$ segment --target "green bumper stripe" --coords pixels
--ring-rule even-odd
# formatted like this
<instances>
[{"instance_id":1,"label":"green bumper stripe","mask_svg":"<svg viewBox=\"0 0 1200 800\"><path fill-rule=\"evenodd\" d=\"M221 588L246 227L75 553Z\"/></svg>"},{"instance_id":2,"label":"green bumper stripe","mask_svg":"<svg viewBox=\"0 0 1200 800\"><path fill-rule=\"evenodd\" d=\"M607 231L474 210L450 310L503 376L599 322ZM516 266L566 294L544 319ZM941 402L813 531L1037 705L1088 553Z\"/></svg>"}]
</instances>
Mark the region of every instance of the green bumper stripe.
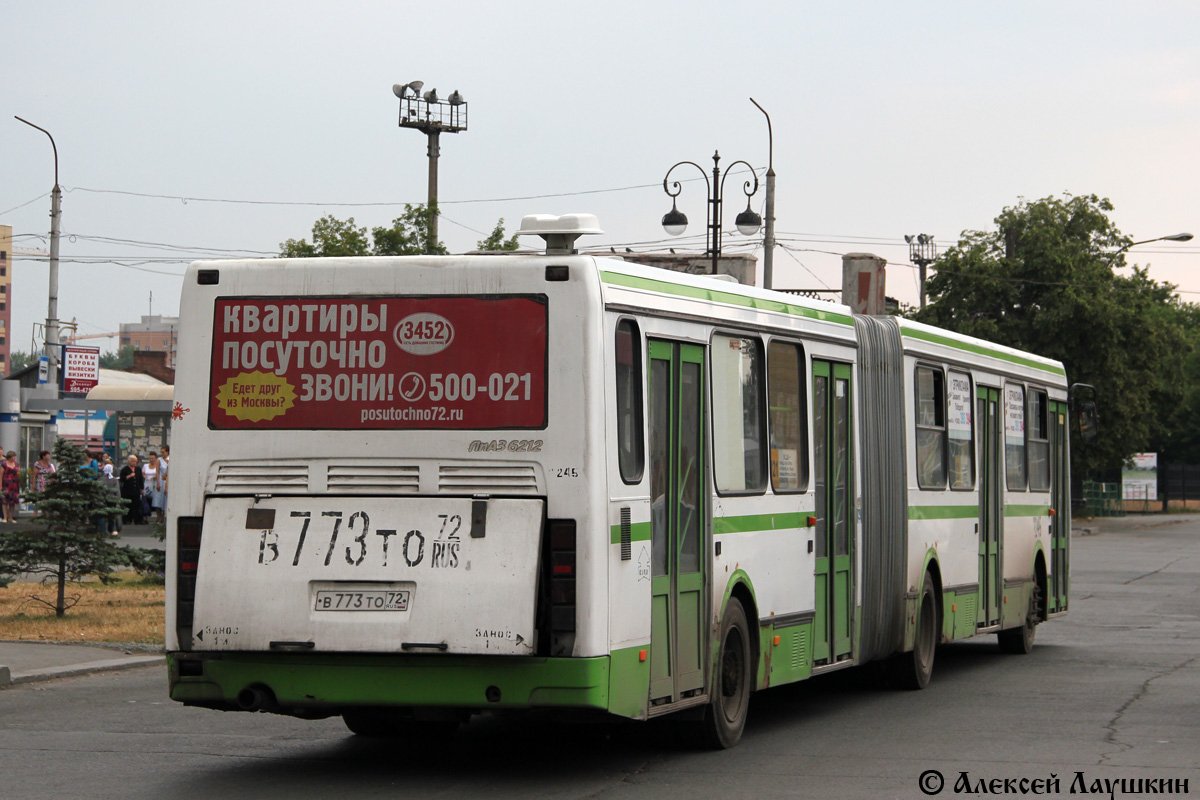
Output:
<instances>
[{"instance_id":1,"label":"green bumper stripe","mask_svg":"<svg viewBox=\"0 0 1200 800\"><path fill-rule=\"evenodd\" d=\"M988 356L1053 374L1065 377L1065 371L1061 366L1049 365L1021 356L1004 352L973 343L964 342L948 337L924 331L902 328L902 336L919 339L973 353Z\"/></svg>"},{"instance_id":2,"label":"green bumper stripe","mask_svg":"<svg viewBox=\"0 0 1200 800\"><path fill-rule=\"evenodd\" d=\"M956 505L952 506L909 506L908 515L910 520L966 519L979 517L979 509L977 505Z\"/></svg>"},{"instance_id":3,"label":"green bumper stripe","mask_svg":"<svg viewBox=\"0 0 1200 800\"><path fill-rule=\"evenodd\" d=\"M601 271L600 275L603 282L611 284L653 291L661 293L721 303L815 319L849 326L853 324L852 319L849 315L809 308L775 300L746 296L718 290L678 284L663 280L649 279L605 271Z\"/></svg>"},{"instance_id":4,"label":"green bumper stripe","mask_svg":"<svg viewBox=\"0 0 1200 800\"><path fill-rule=\"evenodd\" d=\"M321 709L358 705L384 705L456 708L523 708L556 707L608 709L610 659L606 656L591 658L556 658L415 655L224 653L203 659L203 675L180 677L175 653L168 657L172 700L212 703L232 703L242 689L252 685L268 686L282 706ZM489 686L500 689L500 700L489 703L486 694Z\"/></svg>"}]
</instances>

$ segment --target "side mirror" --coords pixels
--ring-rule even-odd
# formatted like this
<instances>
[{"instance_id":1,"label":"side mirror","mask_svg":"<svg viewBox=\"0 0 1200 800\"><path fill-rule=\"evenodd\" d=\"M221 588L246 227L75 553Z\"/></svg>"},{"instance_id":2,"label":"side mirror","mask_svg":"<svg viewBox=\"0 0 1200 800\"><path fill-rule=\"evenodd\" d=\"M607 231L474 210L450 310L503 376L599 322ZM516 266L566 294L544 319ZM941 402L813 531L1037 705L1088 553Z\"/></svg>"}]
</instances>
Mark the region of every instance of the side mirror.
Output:
<instances>
[{"instance_id":1,"label":"side mirror","mask_svg":"<svg viewBox=\"0 0 1200 800\"><path fill-rule=\"evenodd\" d=\"M1090 400L1079 404L1076 414L1078 421L1081 440L1084 444L1091 444L1098 438L1099 430L1098 413L1096 404Z\"/></svg>"}]
</instances>

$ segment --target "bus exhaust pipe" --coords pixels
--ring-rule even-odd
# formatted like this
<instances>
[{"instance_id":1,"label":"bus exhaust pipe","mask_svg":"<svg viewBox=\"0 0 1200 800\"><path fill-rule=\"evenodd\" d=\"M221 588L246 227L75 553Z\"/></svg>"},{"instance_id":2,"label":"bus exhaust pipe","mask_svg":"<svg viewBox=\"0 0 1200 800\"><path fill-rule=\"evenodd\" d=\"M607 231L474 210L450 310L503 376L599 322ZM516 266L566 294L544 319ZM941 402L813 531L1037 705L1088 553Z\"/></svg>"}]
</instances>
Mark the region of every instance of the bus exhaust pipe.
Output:
<instances>
[{"instance_id":1,"label":"bus exhaust pipe","mask_svg":"<svg viewBox=\"0 0 1200 800\"><path fill-rule=\"evenodd\" d=\"M275 706L275 699L273 693L265 687L255 686L249 686L240 691L237 696L236 701L240 709L246 711L254 711L269 710Z\"/></svg>"}]
</instances>

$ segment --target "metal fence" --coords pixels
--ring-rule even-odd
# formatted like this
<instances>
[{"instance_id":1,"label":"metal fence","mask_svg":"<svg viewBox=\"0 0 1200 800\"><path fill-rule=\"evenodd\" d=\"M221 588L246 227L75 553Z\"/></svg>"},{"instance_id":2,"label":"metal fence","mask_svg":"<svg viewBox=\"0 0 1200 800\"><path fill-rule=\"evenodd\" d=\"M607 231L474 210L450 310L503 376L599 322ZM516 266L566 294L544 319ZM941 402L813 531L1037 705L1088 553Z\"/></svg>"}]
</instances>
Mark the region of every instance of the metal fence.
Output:
<instances>
[{"instance_id":1,"label":"metal fence","mask_svg":"<svg viewBox=\"0 0 1200 800\"><path fill-rule=\"evenodd\" d=\"M1159 467L1158 480L1159 498L1172 504L1187 506L1192 503L1200 504L1200 465L1190 464L1167 464Z\"/></svg>"},{"instance_id":2,"label":"metal fence","mask_svg":"<svg viewBox=\"0 0 1200 800\"><path fill-rule=\"evenodd\" d=\"M1125 506L1122 496L1122 484L1118 482L1108 483L1089 481L1083 481L1083 488L1084 503L1087 516L1094 517L1104 517L1125 516Z\"/></svg>"}]
</instances>

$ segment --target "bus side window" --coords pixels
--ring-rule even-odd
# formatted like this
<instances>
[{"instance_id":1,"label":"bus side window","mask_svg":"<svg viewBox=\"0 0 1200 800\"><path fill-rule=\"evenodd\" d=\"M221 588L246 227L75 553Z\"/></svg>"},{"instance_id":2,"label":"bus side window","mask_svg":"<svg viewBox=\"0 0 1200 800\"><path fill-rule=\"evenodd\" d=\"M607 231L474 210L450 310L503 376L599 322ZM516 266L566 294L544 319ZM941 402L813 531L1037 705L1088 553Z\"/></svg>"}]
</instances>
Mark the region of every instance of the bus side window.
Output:
<instances>
[{"instance_id":1,"label":"bus side window","mask_svg":"<svg viewBox=\"0 0 1200 800\"><path fill-rule=\"evenodd\" d=\"M1019 385L1006 384L1004 391L1004 424L1006 479L1007 489L1014 491L1025 491L1027 487L1025 392L1024 387Z\"/></svg>"},{"instance_id":2,"label":"bus side window","mask_svg":"<svg viewBox=\"0 0 1200 800\"><path fill-rule=\"evenodd\" d=\"M616 415L619 467L622 479L627 484L635 484L641 481L644 469L643 416L641 355L641 338L636 322L625 318L617 323L615 343Z\"/></svg>"},{"instance_id":3,"label":"bus side window","mask_svg":"<svg viewBox=\"0 0 1200 800\"><path fill-rule=\"evenodd\" d=\"M717 334L712 338L713 455L717 489L722 492L756 492L766 490L766 428L763 405L763 360L761 344L757 339Z\"/></svg>"},{"instance_id":4,"label":"bus side window","mask_svg":"<svg viewBox=\"0 0 1200 800\"><path fill-rule=\"evenodd\" d=\"M1029 395L1028 424L1028 472L1029 490L1034 491L1048 491L1050 487L1050 454L1048 404L1047 392L1039 390L1030 390Z\"/></svg>"},{"instance_id":5,"label":"bus side window","mask_svg":"<svg viewBox=\"0 0 1200 800\"><path fill-rule=\"evenodd\" d=\"M951 490L970 490L974 488L973 406L971 380L969 374L950 371L948 375L947 412L947 423L949 467L949 482Z\"/></svg>"},{"instance_id":6,"label":"bus side window","mask_svg":"<svg viewBox=\"0 0 1200 800\"><path fill-rule=\"evenodd\" d=\"M945 379L941 370L919 365L916 369L916 468L919 487L923 489L944 489L946 485L946 408Z\"/></svg>"},{"instance_id":7,"label":"bus side window","mask_svg":"<svg viewBox=\"0 0 1200 800\"><path fill-rule=\"evenodd\" d=\"M777 492L803 492L808 486L808 470L806 434L806 406L803 353L800 346L772 340L768 349L768 403L770 430L770 470L773 489Z\"/></svg>"}]
</instances>

